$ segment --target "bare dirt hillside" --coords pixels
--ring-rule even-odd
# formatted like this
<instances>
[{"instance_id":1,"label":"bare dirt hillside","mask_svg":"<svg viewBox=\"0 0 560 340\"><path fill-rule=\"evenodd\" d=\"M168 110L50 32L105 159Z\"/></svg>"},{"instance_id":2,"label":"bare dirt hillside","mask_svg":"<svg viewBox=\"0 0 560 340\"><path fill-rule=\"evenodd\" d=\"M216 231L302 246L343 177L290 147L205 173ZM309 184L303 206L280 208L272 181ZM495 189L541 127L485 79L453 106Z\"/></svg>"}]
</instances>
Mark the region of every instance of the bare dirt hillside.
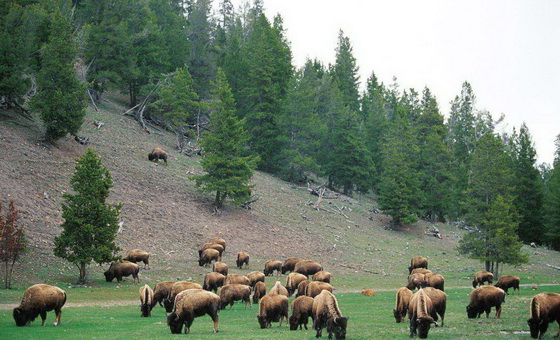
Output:
<instances>
[{"instance_id":1,"label":"bare dirt hillside","mask_svg":"<svg viewBox=\"0 0 560 340\"><path fill-rule=\"evenodd\" d=\"M264 260L296 256L320 261L347 288L389 287L405 284L408 261L412 255L428 255L434 268L445 275L454 286L468 285L468 279L481 264L461 257L454 250L461 232L452 226L438 225L444 237L440 240L423 234L429 224L422 222L398 231L390 231L383 228L389 222L389 217L371 212L375 201L364 197L341 197L335 200L322 200L323 210L314 210L307 203L318 198L309 194L307 189L283 182L270 175L257 172L253 180L255 187L253 193L260 197L250 211L231 205L222 210L220 214L214 214L211 197L198 192L187 176L202 172L197 159L178 154L174 149L173 135L153 129L151 134L145 133L132 118L123 116L124 107L116 96L101 104L99 113L90 108L80 134L91 138L88 146L80 145L69 137L48 148L39 141L42 133L39 122L13 120L6 112L0 114L0 198L5 203L12 199L21 213L21 223L26 226L29 249L15 273L15 286L25 286L37 282L73 282L77 276L76 268L52 255L53 238L60 233L62 193L70 189L69 181L74 171L75 161L90 146L101 156L103 164L111 171L115 185L111 192L110 203L124 203L121 215L124 225L117 241L123 250L140 248L152 253L152 270L141 272L145 280L154 282L161 279L190 278L198 280L209 268L198 267L197 247L213 236L223 237L228 243L224 261L234 268L234 256L239 250L251 255L251 270L262 270ZM558 252L528 249L533 264L507 270L537 282L554 282L559 272L546 264L559 260ZM169 166L148 162L147 155L156 146L170 152ZM90 280L101 280L103 268L91 265ZM106 124L98 130L92 123L97 119Z\"/></svg>"}]
</instances>

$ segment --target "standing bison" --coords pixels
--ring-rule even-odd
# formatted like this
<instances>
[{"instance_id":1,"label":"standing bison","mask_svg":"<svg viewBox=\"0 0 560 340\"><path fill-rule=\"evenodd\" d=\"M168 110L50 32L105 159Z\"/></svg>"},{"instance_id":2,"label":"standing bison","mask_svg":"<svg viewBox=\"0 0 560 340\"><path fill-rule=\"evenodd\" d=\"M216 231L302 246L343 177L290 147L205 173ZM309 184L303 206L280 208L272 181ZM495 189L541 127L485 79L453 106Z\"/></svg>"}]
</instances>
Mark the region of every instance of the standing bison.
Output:
<instances>
[{"instance_id":1,"label":"standing bison","mask_svg":"<svg viewBox=\"0 0 560 340\"><path fill-rule=\"evenodd\" d=\"M154 297L154 293L152 289L146 284L144 286L140 288L139 293L140 293L141 309L141 317L150 317L151 315L151 311L153 307L155 304L153 303Z\"/></svg>"},{"instance_id":2,"label":"standing bison","mask_svg":"<svg viewBox=\"0 0 560 340\"><path fill-rule=\"evenodd\" d=\"M323 270L323 267L318 263L313 261L305 260L303 261L297 262L294 268L294 272L300 273L307 276L312 275L313 275L318 272Z\"/></svg>"},{"instance_id":3,"label":"standing bison","mask_svg":"<svg viewBox=\"0 0 560 340\"><path fill-rule=\"evenodd\" d=\"M138 275L139 271L139 267L137 264L127 261L115 261L117 262L112 262L108 270L103 273L105 277L107 282L112 282L116 277L117 282L121 282L123 277L126 277L132 275L135 283L140 283Z\"/></svg>"},{"instance_id":4,"label":"standing bison","mask_svg":"<svg viewBox=\"0 0 560 340\"><path fill-rule=\"evenodd\" d=\"M154 148L152 152L150 154L149 152L148 158L150 161L154 161L158 164L158 160L161 159L163 160L165 165L167 165L168 154L163 149L159 148Z\"/></svg>"},{"instance_id":5,"label":"standing bison","mask_svg":"<svg viewBox=\"0 0 560 340\"><path fill-rule=\"evenodd\" d=\"M266 260L263 272L265 276L269 276L273 275L274 271L276 271L278 277L279 273L280 274L282 266L282 262L277 260Z\"/></svg>"},{"instance_id":6,"label":"standing bison","mask_svg":"<svg viewBox=\"0 0 560 340\"><path fill-rule=\"evenodd\" d=\"M216 272L212 272L207 274L206 274L204 278L203 289L208 291L212 291L213 290L216 294L218 288L223 286L226 278L226 276Z\"/></svg>"},{"instance_id":7,"label":"standing bison","mask_svg":"<svg viewBox=\"0 0 560 340\"><path fill-rule=\"evenodd\" d=\"M519 294L519 292L520 278L516 276L506 275L502 275L499 279L495 286L496 287L503 289L507 295L509 295L508 290L509 288L513 288L513 290L512 294L517 290Z\"/></svg>"},{"instance_id":8,"label":"standing bison","mask_svg":"<svg viewBox=\"0 0 560 340\"><path fill-rule=\"evenodd\" d=\"M414 337L417 332L419 337L420 338L424 339L428 337L428 333L432 324L438 325L432 316L433 312L433 304L431 298L425 293L423 289L419 289L413 296L410 302L408 314L410 322L410 338Z\"/></svg>"},{"instance_id":9,"label":"standing bison","mask_svg":"<svg viewBox=\"0 0 560 340\"><path fill-rule=\"evenodd\" d=\"M243 265L245 264L247 268L249 265L249 256L247 253L243 252L239 252L237 255L236 262L237 267L240 269L242 269Z\"/></svg>"},{"instance_id":10,"label":"standing bison","mask_svg":"<svg viewBox=\"0 0 560 340\"><path fill-rule=\"evenodd\" d=\"M190 328L195 318L207 314L212 318L214 325L213 330L214 334L218 332L218 313L220 309L220 298L216 294L200 289L189 289L177 294L175 301L175 307L172 313L167 316L167 323L170 328L172 334L180 334L184 324L185 326L185 333L190 333Z\"/></svg>"},{"instance_id":11,"label":"standing bison","mask_svg":"<svg viewBox=\"0 0 560 340\"><path fill-rule=\"evenodd\" d=\"M128 251L123 260L128 261L133 263L142 262L144 263L144 268L150 269L149 268L149 259L150 253L143 251L139 249L135 249Z\"/></svg>"},{"instance_id":12,"label":"standing bison","mask_svg":"<svg viewBox=\"0 0 560 340\"><path fill-rule=\"evenodd\" d=\"M418 268L423 268L428 269L428 262L427 258L422 257L418 256L416 256L411 259L410 266L408 267L409 271L409 274L411 274L413 269Z\"/></svg>"},{"instance_id":13,"label":"standing bison","mask_svg":"<svg viewBox=\"0 0 560 340\"><path fill-rule=\"evenodd\" d=\"M312 308L313 324L313 329L316 330L316 336L317 338L322 336L322 329L326 327L330 340L334 332L334 334L336 339L345 339L348 318L343 316L339 308L337 300L333 294L327 290L323 290L320 294L315 297Z\"/></svg>"},{"instance_id":14,"label":"standing bison","mask_svg":"<svg viewBox=\"0 0 560 340\"><path fill-rule=\"evenodd\" d=\"M284 319L288 320L288 312L289 308L288 299L286 296L277 294L268 294L260 299L259 312L257 316L258 321L261 329L270 328L272 322L280 322L280 327Z\"/></svg>"},{"instance_id":15,"label":"standing bison","mask_svg":"<svg viewBox=\"0 0 560 340\"><path fill-rule=\"evenodd\" d=\"M473 287L474 288L478 288L476 287L481 286L486 282L491 285L493 281L493 275L491 272L485 271L479 271L477 272L476 272L472 283Z\"/></svg>"},{"instance_id":16,"label":"standing bison","mask_svg":"<svg viewBox=\"0 0 560 340\"><path fill-rule=\"evenodd\" d=\"M291 305L292 314L289 318L290 330L302 329L302 324L306 330L308 329L307 325L309 317L312 317L312 312L314 299L310 297L306 296L300 296L293 301Z\"/></svg>"},{"instance_id":17,"label":"standing bison","mask_svg":"<svg viewBox=\"0 0 560 340\"><path fill-rule=\"evenodd\" d=\"M303 260L304 259L293 257L285 260L283 264L282 263L281 272L283 274L287 274L285 273L290 272L294 271L295 264Z\"/></svg>"},{"instance_id":18,"label":"standing bison","mask_svg":"<svg viewBox=\"0 0 560 340\"><path fill-rule=\"evenodd\" d=\"M536 339L538 338L542 338L547 330L549 322L557 321L560 327L560 294L554 293L542 293L533 297L530 304L530 317L527 322L530 328L531 337ZM557 337L560 336L560 328L559 330Z\"/></svg>"},{"instance_id":19,"label":"standing bison","mask_svg":"<svg viewBox=\"0 0 560 340\"><path fill-rule=\"evenodd\" d=\"M211 264L213 260L214 261L216 262L220 260L220 253L218 250L209 248L202 251L202 252L199 258L199 266L204 266L208 264Z\"/></svg>"},{"instance_id":20,"label":"standing bison","mask_svg":"<svg viewBox=\"0 0 560 340\"><path fill-rule=\"evenodd\" d=\"M470 302L466 309L467 311L468 318L478 318L484 311L488 319L492 306L496 308L495 318L500 318L501 314L501 305L505 300L505 293L502 289L492 286L485 286L474 289L470 294Z\"/></svg>"},{"instance_id":21,"label":"standing bison","mask_svg":"<svg viewBox=\"0 0 560 340\"><path fill-rule=\"evenodd\" d=\"M13 309L13 317L17 326L28 326L36 317L40 315L42 320L42 327L45 324L47 312L54 310L56 317L54 324L55 327L61 323L61 310L65 303L67 296L65 291L57 287L46 284L36 284L26 289L19 306Z\"/></svg>"},{"instance_id":22,"label":"standing bison","mask_svg":"<svg viewBox=\"0 0 560 340\"><path fill-rule=\"evenodd\" d=\"M412 291L406 287L402 287L397 291L396 296L395 309L394 307L393 312L394 316L397 323L403 322L405 318L408 311L410 301L413 295Z\"/></svg>"}]
</instances>

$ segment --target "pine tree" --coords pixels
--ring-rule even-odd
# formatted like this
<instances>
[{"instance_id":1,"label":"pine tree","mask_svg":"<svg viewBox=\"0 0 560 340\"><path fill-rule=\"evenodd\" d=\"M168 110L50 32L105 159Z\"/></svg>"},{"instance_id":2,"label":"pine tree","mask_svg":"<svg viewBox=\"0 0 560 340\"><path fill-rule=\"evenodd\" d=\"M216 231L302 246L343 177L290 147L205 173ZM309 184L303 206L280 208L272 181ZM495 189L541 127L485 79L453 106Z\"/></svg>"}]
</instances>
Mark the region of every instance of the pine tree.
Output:
<instances>
[{"instance_id":1,"label":"pine tree","mask_svg":"<svg viewBox=\"0 0 560 340\"><path fill-rule=\"evenodd\" d=\"M349 109L355 112L359 112L359 93L358 89L359 83L359 78L358 73L359 69L356 65L356 60L352 53L352 47L349 38L345 36L343 31L340 29L338 37L338 43L336 49L336 61L332 71L334 82L341 92L344 105L349 107Z\"/></svg>"},{"instance_id":2,"label":"pine tree","mask_svg":"<svg viewBox=\"0 0 560 340\"><path fill-rule=\"evenodd\" d=\"M371 175L372 184L375 189L379 183L382 166L382 158L381 149L383 141L383 135L387 125L384 97L383 95L384 89L383 85L378 83L377 78L373 72L366 84L366 88L361 100L361 112L364 123L364 141L372 159L373 166L376 170Z\"/></svg>"},{"instance_id":3,"label":"pine tree","mask_svg":"<svg viewBox=\"0 0 560 340\"><path fill-rule=\"evenodd\" d=\"M556 137L555 144L556 146L555 157L552 170L548 178L548 182L546 186L545 207L546 215L546 233L544 242L556 250L560 250L560 134Z\"/></svg>"},{"instance_id":4,"label":"pine tree","mask_svg":"<svg viewBox=\"0 0 560 340\"><path fill-rule=\"evenodd\" d=\"M42 65L37 77L37 93L31 101L31 108L39 112L46 128L45 139L50 142L54 142L69 133L76 134L82 125L85 112L85 86L79 82L73 69L76 56L76 48L72 36L72 27L66 18L59 12L54 12L52 16L51 29L49 41L42 50Z\"/></svg>"},{"instance_id":5,"label":"pine tree","mask_svg":"<svg viewBox=\"0 0 560 340\"><path fill-rule=\"evenodd\" d=\"M107 263L116 259L114 255L119 249L115 243L118 226L119 213L122 205L111 206L105 203L113 183L112 178L108 170L103 167L99 158L91 147L84 155L77 160L76 170L70 181L75 194L64 193L62 206L62 218L66 221L60 226L64 229L59 236L55 237L54 246L54 254L76 265L79 269L79 284L86 281L86 266L93 261L99 264Z\"/></svg>"},{"instance_id":6,"label":"pine tree","mask_svg":"<svg viewBox=\"0 0 560 340\"><path fill-rule=\"evenodd\" d=\"M207 98L210 93L210 84L216 71L215 61L211 55L211 39L213 34L210 20L211 0L197 0L194 4L193 8L188 17L187 38L191 45L190 52L187 63L194 82L194 90L203 98Z\"/></svg>"},{"instance_id":7,"label":"pine tree","mask_svg":"<svg viewBox=\"0 0 560 340\"><path fill-rule=\"evenodd\" d=\"M202 187L202 192L215 192L215 204L219 209L228 197L237 202L245 200L250 197L251 187L249 183L256 164L256 159L246 155L245 144L249 138L243 127L243 122L238 120L235 114L235 104L224 73L220 69L217 75L215 87L215 94L217 101L217 106L211 116L210 130L204 136L201 142L203 153L201 164L206 174L191 177L195 182L197 187Z\"/></svg>"}]
</instances>

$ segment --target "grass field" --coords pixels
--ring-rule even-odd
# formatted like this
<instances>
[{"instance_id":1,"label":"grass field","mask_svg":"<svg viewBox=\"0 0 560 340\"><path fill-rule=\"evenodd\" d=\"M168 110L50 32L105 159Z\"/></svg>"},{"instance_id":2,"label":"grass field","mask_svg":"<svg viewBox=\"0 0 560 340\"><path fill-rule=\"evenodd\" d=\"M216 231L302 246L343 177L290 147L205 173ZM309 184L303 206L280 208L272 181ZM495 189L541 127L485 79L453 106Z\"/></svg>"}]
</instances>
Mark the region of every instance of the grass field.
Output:
<instances>
[{"instance_id":1,"label":"grass field","mask_svg":"<svg viewBox=\"0 0 560 340\"><path fill-rule=\"evenodd\" d=\"M159 339L172 338L205 339L313 339L315 334L313 330L291 331L286 327L279 328L275 323L271 329L260 329L256 317L258 306L254 304L252 309L244 309L242 304L237 303L232 310L227 309L220 312L219 334L212 334L212 320L207 316L197 318L193 324L190 335L171 335L167 326L164 309L158 306L154 308L151 318L140 318L139 304L131 297L129 306L120 304L103 306L64 307L61 326L53 327L54 313L48 313L46 327L40 327L40 317L28 327L16 327L11 315L11 310L0 310L0 339ZM430 329L429 339L529 339L527 321L529 301L538 292L560 292L560 286L542 286L536 291L523 287L520 294L506 296L506 303L502 306L502 319L488 318L468 319L465 310L469 297L470 289L451 289L446 291L448 298L445 326ZM394 304L394 291L389 292L379 292L373 297L363 296L357 293L336 293L342 313L349 318L347 339L384 339L399 338L404 339L408 337L408 323L396 324L392 315ZM77 289L69 292L69 301L90 301L88 289ZM94 288L96 301L110 302L106 299L114 293L110 287ZM550 338L558 332L557 324L551 324L545 338ZM121 291L133 293L130 287ZM328 335L323 331L323 338Z\"/></svg>"}]
</instances>

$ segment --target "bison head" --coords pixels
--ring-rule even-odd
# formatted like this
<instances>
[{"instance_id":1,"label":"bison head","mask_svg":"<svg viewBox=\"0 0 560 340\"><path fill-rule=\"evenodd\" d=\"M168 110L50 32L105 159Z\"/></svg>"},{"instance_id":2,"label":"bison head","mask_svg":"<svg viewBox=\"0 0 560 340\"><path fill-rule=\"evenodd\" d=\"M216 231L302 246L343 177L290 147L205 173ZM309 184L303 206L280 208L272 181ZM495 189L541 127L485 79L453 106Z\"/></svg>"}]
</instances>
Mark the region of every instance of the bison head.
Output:
<instances>
[{"instance_id":1,"label":"bison head","mask_svg":"<svg viewBox=\"0 0 560 340\"><path fill-rule=\"evenodd\" d=\"M335 337L337 340L341 339L345 339L348 318L346 317L337 317L328 322L327 327L328 331L334 333Z\"/></svg>"},{"instance_id":2,"label":"bison head","mask_svg":"<svg viewBox=\"0 0 560 340\"><path fill-rule=\"evenodd\" d=\"M152 161L157 157L152 153L149 153L148 158L151 162Z\"/></svg>"},{"instance_id":3,"label":"bison head","mask_svg":"<svg viewBox=\"0 0 560 340\"><path fill-rule=\"evenodd\" d=\"M27 313L21 308L19 307L15 307L13 311L13 316L17 326L24 326L28 325L31 321L33 321Z\"/></svg>"},{"instance_id":4,"label":"bison head","mask_svg":"<svg viewBox=\"0 0 560 340\"><path fill-rule=\"evenodd\" d=\"M481 311L480 312L477 308L473 308L471 305L469 305L466 307L468 318L476 318L480 315Z\"/></svg>"},{"instance_id":5,"label":"bison head","mask_svg":"<svg viewBox=\"0 0 560 340\"><path fill-rule=\"evenodd\" d=\"M294 316L296 315L291 315L289 318L289 324L290 330L297 330L297 329L299 325L298 319Z\"/></svg>"},{"instance_id":6,"label":"bison head","mask_svg":"<svg viewBox=\"0 0 560 340\"><path fill-rule=\"evenodd\" d=\"M176 313L172 313L168 315L167 319L167 323L170 328L171 333L174 334L179 334L181 333L184 322Z\"/></svg>"},{"instance_id":7,"label":"bison head","mask_svg":"<svg viewBox=\"0 0 560 340\"><path fill-rule=\"evenodd\" d=\"M112 281L115 277L114 273L110 271L106 271L105 273L104 271L104 275L105 277L107 282L112 282Z\"/></svg>"},{"instance_id":8,"label":"bison head","mask_svg":"<svg viewBox=\"0 0 560 340\"><path fill-rule=\"evenodd\" d=\"M199 258L199 266L203 266L207 263L206 262L203 258Z\"/></svg>"},{"instance_id":9,"label":"bison head","mask_svg":"<svg viewBox=\"0 0 560 340\"><path fill-rule=\"evenodd\" d=\"M171 313L173 309L174 303L170 299L166 298L164 298L163 301L164 307L167 313Z\"/></svg>"},{"instance_id":10,"label":"bison head","mask_svg":"<svg viewBox=\"0 0 560 340\"><path fill-rule=\"evenodd\" d=\"M257 315L258 321L261 328L262 329L269 328L271 324L268 320L267 317L263 316Z\"/></svg>"},{"instance_id":11,"label":"bison head","mask_svg":"<svg viewBox=\"0 0 560 340\"><path fill-rule=\"evenodd\" d=\"M476 288L478 284L477 280L473 280L472 283L473 288Z\"/></svg>"},{"instance_id":12,"label":"bison head","mask_svg":"<svg viewBox=\"0 0 560 340\"><path fill-rule=\"evenodd\" d=\"M539 332L541 336L545 333L548 327L548 323L546 323L540 320L536 319L528 319L527 322L530 328L530 333L532 338L536 339L539 338Z\"/></svg>"},{"instance_id":13,"label":"bison head","mask_svg":"<svg viewBox=\"0 0 560 340\"><path fill-rule=\"evenodd\" d=\"M435 324L437 327L437 325L436 321L431 317L429 316L426 316L419 318L416 320L417 324L417 329L419 338L424 339L428 337L428 334L431 324Z\"/></svg>"},{"instance_id":14,"label":"bison head","mask_svg":"<svg viewBox=\"0 0 560 340\"><path fill-rule=\"evenodd\" d=\"M404 318L406 314L406 310L405 310L401 313L402 312L396 309L393 309L393 313L396 321L398 323L400 323L404 321Z\"/></svg>"}]
</instances>

